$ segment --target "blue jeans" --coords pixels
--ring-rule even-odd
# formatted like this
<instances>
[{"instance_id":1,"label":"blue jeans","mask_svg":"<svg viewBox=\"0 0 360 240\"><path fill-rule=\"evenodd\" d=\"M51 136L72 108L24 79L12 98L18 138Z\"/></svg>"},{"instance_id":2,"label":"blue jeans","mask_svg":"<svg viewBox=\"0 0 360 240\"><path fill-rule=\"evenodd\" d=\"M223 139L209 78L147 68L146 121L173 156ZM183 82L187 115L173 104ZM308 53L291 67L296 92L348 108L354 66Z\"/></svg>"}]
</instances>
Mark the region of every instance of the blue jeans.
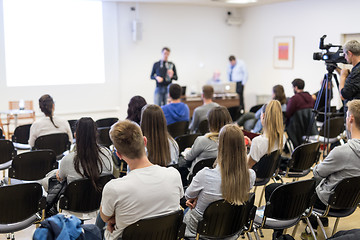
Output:
<instances>
[{"instance_id":1,"label":"blue jeans","mask_svg":"<svg viewBox=\"0 0 360 240\"><path fill-rule=\"evenodd\" d=\"M154 97L154 103L159 106L165 105L167 104L167 100L168 90L166 86L162 86L160 87L156 87Z\"/></svg>"}]
</instances>

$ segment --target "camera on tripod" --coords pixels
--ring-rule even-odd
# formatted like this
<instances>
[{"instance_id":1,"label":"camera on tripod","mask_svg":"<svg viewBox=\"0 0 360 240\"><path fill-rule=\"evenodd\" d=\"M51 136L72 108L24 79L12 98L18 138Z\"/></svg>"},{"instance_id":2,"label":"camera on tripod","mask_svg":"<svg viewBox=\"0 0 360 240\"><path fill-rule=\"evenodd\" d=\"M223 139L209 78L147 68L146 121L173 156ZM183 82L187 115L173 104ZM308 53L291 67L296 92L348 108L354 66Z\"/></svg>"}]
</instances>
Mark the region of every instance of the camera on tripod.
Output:
<instances>
[{"instance_id":1,"label":"camera on tripod","mask_svg":"<svg viewBox=\"0 0 360 240\"><path fill-rule=\"evenodd\" d=\"M331 43L327 44L324 44L324 40L326 37L326 35L325 35L321 37L320 40L319 48L323 50L327 50L324 52L317 52L313 53L313 60L324 60L326 64L333 64L342 63L347 64L347 62L344 56L343 49L341 45L332 45ZM330 52L330 48L338 48L336 52Z\"/></svg>"}]
</instances>

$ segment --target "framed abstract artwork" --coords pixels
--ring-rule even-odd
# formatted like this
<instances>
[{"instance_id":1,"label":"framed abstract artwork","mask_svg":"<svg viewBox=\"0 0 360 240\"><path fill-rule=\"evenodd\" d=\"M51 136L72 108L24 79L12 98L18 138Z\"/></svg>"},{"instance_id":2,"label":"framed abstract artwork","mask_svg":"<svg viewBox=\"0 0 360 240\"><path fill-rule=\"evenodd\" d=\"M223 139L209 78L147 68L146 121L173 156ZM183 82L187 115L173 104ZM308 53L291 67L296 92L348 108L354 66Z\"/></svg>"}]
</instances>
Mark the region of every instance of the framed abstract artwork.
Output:
<instances>
[{"instance_id":1,"label":"framed abstract artwork","mask_svg":"<svg viewBox=\"0 0 360 240\"><path fill-rule=\"evenodd\" d=\"M293 68L294 56L294 37L292 36L282 36L280 37L274 37L274 68L289 68L289 69Z\"/></svg>"}]
</instances>

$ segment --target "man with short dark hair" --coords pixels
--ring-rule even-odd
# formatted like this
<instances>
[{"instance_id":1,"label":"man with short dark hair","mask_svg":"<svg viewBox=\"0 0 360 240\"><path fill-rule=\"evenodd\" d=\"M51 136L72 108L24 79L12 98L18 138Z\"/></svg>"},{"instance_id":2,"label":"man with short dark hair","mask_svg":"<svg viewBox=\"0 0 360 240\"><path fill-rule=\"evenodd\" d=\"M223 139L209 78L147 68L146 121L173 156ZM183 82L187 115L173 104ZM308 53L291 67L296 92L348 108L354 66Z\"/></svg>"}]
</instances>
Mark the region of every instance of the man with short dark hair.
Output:
<instances>
[{"instance_id":1,"label":"man with short dark hair","mask_svg":"<svg viewBox=\"0 0 360 240\"><path fill-rule=\"evenodd\" d=\"M186 104L182 103L180 98L182 89L180 85L174 83L169 85L169 96L170 100L169 104L165 105L161 107L164 113L167 123L167 125L177 122L182 121L189 121L189 108Z\"/></svg>"},{"instance_id":2,"label":"man with short dark hair","mask_svg":"<svg viewBox=\"0 0 360 240\"><path fill-rule=\"evenodd\" d=\"M212 101L214 90L212 86L210 85L204 85L202 89L202 95L203 105L202 105L194 109L192 120L189 126L190 133L195 133L199 126L200 122L207 119L207 113L214 107L218 106L220 105Z\"/></svg>"},{"instance_id":3,"label":"man with short dark hair","mask_svg":"<svg viewBox=\"0 0 360 240\"><path fill-rule=\"evenodd\" d=\"M243 94L244 90L244 86L248 79L248 72L244 62L241 60L235 58L232 54L229 58L229 62L230 62L228 69L228 74L230 83L231 82L236 82L236 91L239 95L240 105L240 109L243 113L245 107Z\"/></svg>"},{"instance_id":4,"label":"man with short dark hair","mask_svg":"<svg viewBox=\"0 0 360 240\"><path fill-rule=\"evenodd\" d=\"M154 98L154 103L160 106L165 105L167 102L167 93L168 95L167 89L168 85L171 84L172 80L177 80L178 78L176 70L175 64L167 60L170 53L170 49L166 47L162 48L162 53L161 58L158 62L154 63L151 74L151 79L152 79L156 81L156 86Z\"/></svg>"},{"instance_id":5,"label":"man with short dark hair","mask_svg":"<svg viewBox=\"0 0 360 240\"><path fill-rule=\"evenodd\" d=\"M342 69L341 72L339 88L340 90L340 94L345 103L350 100L355 99L360 99L360 44L357 40L352 40L348 42L344 45L343 52L348 63L353 65L351 72L347 69Z\"/></svg>"},{"instance_id":6,"label":"man with short dark hair","mask_svg":"<svg viewBox=\"0 0 360 240\"><path fill-rule=\"evenodd\" d=\"M100 215L103 221L107 223L107 228L105 232L105 239L110 240L121 239L122 233L125 228L141 219L152 217L169 213L176 211L180 209L180 200L184 194L179 172L174 168L167 168L154 165L148 160L145 150L147 139L142 134L140 127L135 123L128 120L118 122L111 127L110 133L110 137L116 149L118 157L127 163L131 171L124 177L112 180L106 184L103 190L100 211Z\"/></svg>"},{"instance_id":7,"label":"man with short dark hair","mask_svg":"<svg viewBox=\"0 0 360 240\"><path fill-rule=\"evenodd\" d=\"M288 120L291 118L296 111L307 108L313 108L315 103L315 101L309 93L304 91L305 83L302 79L298 78L292 81L293 90L295 95L288 100L286 111L286 116Z\"/></svg>"}]
</instances>

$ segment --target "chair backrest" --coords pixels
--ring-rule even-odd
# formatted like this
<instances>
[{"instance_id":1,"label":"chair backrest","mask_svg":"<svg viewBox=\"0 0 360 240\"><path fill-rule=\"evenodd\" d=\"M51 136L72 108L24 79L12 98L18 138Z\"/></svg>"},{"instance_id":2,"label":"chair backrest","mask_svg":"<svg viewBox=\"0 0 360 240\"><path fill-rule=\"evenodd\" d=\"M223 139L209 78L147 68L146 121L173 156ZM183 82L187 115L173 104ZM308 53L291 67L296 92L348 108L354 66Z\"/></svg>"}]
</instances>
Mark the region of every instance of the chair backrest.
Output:
<instances>
[{"instance_id":1,"label":"chair backrest","mask_svg":"<svg viewBox=\"0 0 360 240\"><path fill-rule=\"evenodd\" d=\"M179 234L179 231L182 224L183 218L183 212L184 211L180 210L173 213L168 214L149 218L140 220L135 223L130 225L124 229L122 237L123 240L136 240L140 239L153 240L176 240Z\"/></svg>"},{"instance_id":2,"label":"chair backrest","mask_svg":"<svg viewBox=\"0 0 360 240\"><path fill-rule=\"evenodd\" d=\"M278 168L280 163L280 150L275 150L277 151L274 151L269 154L264 155L252 168L256 173L256 177L265 179L266 178L271 178L274 174Z\"/></svg>"},{"instance_id":3,"label":"chair backrest","mask_svg":"<svg viewBox=\"0 0 360 240\"><path fill-rule=\"evenodd\" d=\"M23 184L20 184L4 186L0 187L0 224L7 224L16 223L24 220L30 217L45 208L46 201L42 196L42 186L38 183L27 183Z\"/></svg>"},{"instance_id":4,"label":"chair backrest","mask_svg":"<svg viewBox=\"0 0 360 240\"><path fill-rule=\"evenodd\" d=\"M306 143L299 146L294 149L296 150L293 151L291 159L289 163L289 168L292 170L299 171L303 171L311 168L315 162L316 163L318 161L319 155L320 142L317 142L313 143Z\"/></svg>"},{"instance_id":5,"label":"chair backrest","mask_svg":"<svg viewBox=\"0 0 360 240\"><path fill-rule=\"evenodd\" d=\"M234 121L235 121L239 119L241 115L240 111L240 107L238 106L234 106L232 107L228 107L227 109L229 112L233 122Z\"/></svg>"},{"instance_id":6,"label":"chair backrest","mask_svg":"<svg viewBox=\"0 0 360 240\"><path fill-rule=\"evenodd\" d=\"M110 138L109 132L111 127L100 127L102 128L97 128L97 132L98 134L97 136L98 144L105 147L109 148L112 144L112 142Z\"/></svg>"},{"instance_id":7,"label":"chair backrest","mask_svg":"<svg viewBox=\"0 0 360 240\"><path fill-rule=\"evenodd\" d=\"M209 124L207 119L203 119L205 120L202 120L199 124L197 131L197 133L201 133L199 134L204 135L210 131L209 128Z\"/></svg>"},{"instance_id":8,"label":"chair backrest","mask_svg":"<svg viewBox=\"0 0 360 240\"><path fill-rule=\"evenodd\" d=\"M71 211L76 212L86 213L87 212L91 212L99 209L102 195L103 186L108 182L115 177L112 175L104 175L99 178L98 184L99 190L95 189L95 188L92 184L90 179L82 179L76 180L70 183L66 188L64 194L60 197L59 204L59 208L62 209Z\"/></svg>"},{"instance_id":9,"label":"chair backrest","mask_svg":"<svg viewBox=\"0 0 360 240\"><path fill-rule=\"evenodd\" d=\"M212 203L207 207L203 215L203 219L198 223L197 232L202 236L208 236L214 238L222 238L233 235L243 229L254 217L256 209L254 205L255 195L254 193L250 193L248 201L242 205L237 205L231 204L224 200L219 200Z\"/></svg>"},{"instance_id":10,"label":"chair backrest","mask_svg":"<svg viewBox=\"0 0 360 240\"><path fill-rule=\"evenodd\" d=\"M106 127L110 127L120 119L116 118L104 118L102 119L98 119L96 122L96 124L97 128Z\"/></svg>"},{"instance_id":11,"label":"chair backrest","mask_svg":"<svg viewBox=\"0 0 360 240\"><path fill-rule=\"evenodd\" d=\"M201 134L184 134L186 135L181 135L175 138L176 142L178 143L179 149L179 153L183 152L187 147L191 147L193 144L195 140Z\"/></svg>"},{"instance_id":12,"label":"chair backrest","mask_svg":"<svg viewBox=\"0 0 360 240\"><path fill-rule=\"evenodd\" d=\"M28 144L29 137L30 133L30 129L32 124L27 124L25 125L17 126L14 131L14 134L12 136L12 141L18 143L24 144Z\"/></svg>"},{"instance_id":13,"label":"chair backrest","mask_svg":"<svg viewBox=\"0 0 360 240\"><path fill-rule=\"evenodd\" d=\"M250 108L249 112L257 113L256 112L265 104L259 104L257 105L256 105Z\"/></svg>"},{"instance_id":14,"label":"chair backrest","mask_svg":"<svg viewBox=\"0 0 360 240\"><path fill-rule=\"evenodd\" d=\"M331 208L340 209L350 209L356 207L360 202L360 176L358 177L346 178L339 182L334 189L332 194L330 195L328 203L330 204Z\"/></svg>"},{"instance_id":15,"label":"chair backrest","mask_svg":"<svg viewBox=\"0 0 360 240\"><path fill-rule=\"evenodd\" d=\"M50 150L38 150L32 151L22 153L14 157L11 167L9 169L9 177L17 179L30 181L39 180L45 177L51 170L56 169L58 165L54 151Z\"/></svg>"},{"instance_id":16,"label":"chair backrest","mask_svg":"<svg viewBox=\"0 0 360 240\"><path fill-rule=\"evenodd\" d=\"M68 120L68 122L70 126L70 128L72 132L73 138L75 138L76 126L76 125L78 121L79 120L73 119L72 120Z\"/></svg>"},{"instance_id":17,"label":"chair backrest","mask_svg":"<svg viewBox=\"0 0 360 240\"><path fill-rule=\"evenodd\" d=\"M54 134L45 135L38 137L35 141L34 149L50 149L54 151L57 156L70 149L70 145L69 138L67 134L68 133L58 133Z\"/></svg>"},{"instance_id":18,"label":"chair backrest","mask_svg":"<svg viewBox=\"0 0 360 240\"><path fill-rule=\"evenodd\" d=\"M15 157L16 153L13 143L10 140L0 139L0 164L2 164L10 161Z\"/></svg>"},{"instance_id":19,"label":"chair backrest","mask_svg":"<svg viewBox=\"0 0 360 240\"><path fill-rule=\"evenodd\" d=\"M335 138L344 131L345 127L344 122L344 117L334 117L336 118L331 118L327 119L326 123L323 124L321 129L319 133L320 136L322 136L330 138ZM325 126L327 129L329 126L329 134L327 134L328 132L326 128L325 130Z\"/></svg>"},{"instance_id":20,"label":"chair backrest","mask_svg":"<svg viewBox=\"0 0 360 240\"><path fill-rule=\"evenodd\" d=\"M188 129L189 122L187 121L179 121L181 122L177 122L167 125L167 128L170 135L174 138L176 138L178 136L183 135L187 133Z\"/></svg>"},{"instance_id":21,"label":"chair backrest","mask_svg":"<svg viewBox=\"0 0 360 240\"><path fill-rule=\"evenodd\" d=\"M213 168L214 163L216 159L217 158L207 158L209 159L204 159L196 163L193 168L192 172L189 176L189 182L191 182L193 177L201 170L206 167Z\"/></svg>"},{"instance_id":22,"label":"chair backrest","mask_svg":"<svg viewBox=\"0 0 360 240\"><path fill-rule=\"evenodd\" d=\"M254 127L256 124L258 120L259 119L252 118L254 119L249 119L244 122L243 128L248 131L251 131Z\"/></svg>"},{"instance_id":23,"label":"chair backrest","mask_svg":"<svg viewBox=\"0 0 360 240\"><path fill-rule=\"evenodd\" d=\"M304 213L306 209L311 207L313 205L315 198L315 180L311 179L289 183L282 185L276 188L271 195L269 200L266 205L264 213L264 217L273 218L279 220L288 220L293 219L299 217Z\"/></svg>"}]
</instances>

